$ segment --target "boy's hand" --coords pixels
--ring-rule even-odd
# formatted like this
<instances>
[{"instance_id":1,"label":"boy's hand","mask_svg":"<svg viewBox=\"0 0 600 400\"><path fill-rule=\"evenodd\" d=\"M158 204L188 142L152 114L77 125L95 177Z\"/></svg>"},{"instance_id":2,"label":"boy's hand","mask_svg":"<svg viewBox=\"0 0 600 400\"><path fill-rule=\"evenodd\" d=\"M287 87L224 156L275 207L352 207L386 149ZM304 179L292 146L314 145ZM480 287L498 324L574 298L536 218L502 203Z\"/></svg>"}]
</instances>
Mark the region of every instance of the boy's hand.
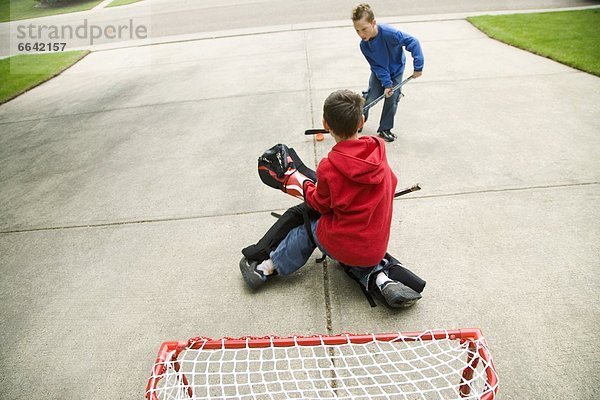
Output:
<instances>
[{"instance_id":1,"label":"boy's hand","mask_svg":"<svg viewBox=\"0 0 600 400\"><path fill-rule=\"evenodd\" d=\"M393 88L391 87L387 88L385 88L384 93L386 98L388 98L392 96L393 92Z\"/></svg>"},{"instance_id":2,"label":"boy's hand","mask_svg":"<svg viewBox=\"0 0 600 400\"><path fill-rule=\"evenodd\" d=\"M421 76L422 75L422 71L414 71L412 75L412 77L416 79L417 78Z\"/></svg>"}]
</instances>

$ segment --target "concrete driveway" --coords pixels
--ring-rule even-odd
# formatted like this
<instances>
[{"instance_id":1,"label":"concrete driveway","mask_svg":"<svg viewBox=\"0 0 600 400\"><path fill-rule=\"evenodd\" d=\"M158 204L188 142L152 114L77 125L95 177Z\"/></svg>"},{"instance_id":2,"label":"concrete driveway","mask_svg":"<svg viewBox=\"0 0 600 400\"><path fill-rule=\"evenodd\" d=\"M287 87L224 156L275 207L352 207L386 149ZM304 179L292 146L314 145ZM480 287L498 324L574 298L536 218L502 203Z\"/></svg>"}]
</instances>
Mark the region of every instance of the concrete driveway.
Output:
<instances>
[{"instance_id":1,"label":"concrete driveway","mask_svg":"<svg viewBox=\"0 0 600 400\"><path fill-rule=\"evenodd\" d=\"M256 294L245 289L237 267L241 248L258 239L274 220L268 213L295 205L296 201L261 184L256 172L256 158L276 142L294 147L308 165L315 166L333 144L330 138L318 143L302 134L306 128L319 127L322 101L335 88L365 89L369 69L358 49L358 39L351 27L317 26L313 29L221 38L94 52L60 76L0 107L0 338L2 342L0 392L5 399L142 398L149 371L161 341L198 336L285 335L322 333L412 331L431 328L481 327L487 337L501 380L500 399L594 399L600 395L598 328L600 321L600 226L600 79L487 38L464 20L430 20L397 25L421 39L426 56L425 76L407 85L396 121L399 140L387 145L388 156L402 187L419 181L424 189L396 202L390 251L428 281L423 300L404 312L370 307L355 284L331 260L326 268L312 262L293 277L279 279ZM375 113L363 133L375 134Z\"/></svg>"}]
</instances>

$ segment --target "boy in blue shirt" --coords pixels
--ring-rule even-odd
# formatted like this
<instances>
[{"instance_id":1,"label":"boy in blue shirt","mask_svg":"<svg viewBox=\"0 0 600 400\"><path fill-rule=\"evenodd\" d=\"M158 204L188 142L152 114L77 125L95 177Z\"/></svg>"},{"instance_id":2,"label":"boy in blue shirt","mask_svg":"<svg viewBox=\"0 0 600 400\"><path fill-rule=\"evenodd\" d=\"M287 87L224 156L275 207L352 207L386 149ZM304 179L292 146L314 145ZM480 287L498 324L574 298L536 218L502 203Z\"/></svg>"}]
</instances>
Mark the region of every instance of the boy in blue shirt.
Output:
<instances>
[{"instance_id":1,"label":"boy in blue shirt","mask_svg":"<svg viewBox=\"0 0 600 400\"><path fill-rule=\"evenodd\" d=\"M393 92L392 88L401 82L405 67L405 59L404 48L412 54L414 70L412 77L417 78L422 75L424 59L419 41L410 35L385 24L377 24L372 9L368 4L363 3L356 6L352 11L352 19L354 27L361 39L360 49L370 65L371 73L368 90L366 94L366 104L368 104L383 94L386 96L381 116L379 127L377 131L380 137L389 142L393 141L397 136L390 131L394 125L394 120L400 95L400 90ZM364 113L366 122L368 116L368 110Z\"/></svg>"}]
</instances>

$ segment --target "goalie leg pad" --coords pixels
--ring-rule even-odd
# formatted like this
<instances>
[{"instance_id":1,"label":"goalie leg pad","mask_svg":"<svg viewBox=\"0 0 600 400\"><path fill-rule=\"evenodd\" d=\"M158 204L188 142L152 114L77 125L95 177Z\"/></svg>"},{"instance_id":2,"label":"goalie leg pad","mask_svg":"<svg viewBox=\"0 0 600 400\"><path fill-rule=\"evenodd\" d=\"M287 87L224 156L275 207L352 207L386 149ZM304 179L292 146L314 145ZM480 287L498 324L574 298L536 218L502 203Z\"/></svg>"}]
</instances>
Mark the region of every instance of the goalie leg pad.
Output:
<instances>
[{"instance_id":1,"label":"goalie leg pad","mask_svg":"<svg viewBox=\"0 0 600 400\"><path fill-rule=\"evenodd\" d=\"M418 293L422 293L426 285L426 281L421 278L413 272L404 266L403 264L388 253L386 253L385 259L388 260L388 264L386 267L387 273L390 278L396 281L400 282L409 287Z\"/></svg>"},{"instance_id":2,"label":"goalie leg pad","mask_svg":"<svg viewBox=\"0 0 600 400\"><path fill-rule=\"evenodd\" d=\"M304 202L299 205L289 208L271 227L256 244L248 246L242 250L243 255L250 260L264 261L269 258L270 254L287 235L292 229L302 224L304 220L304 210L309 208Z\"/></svg>"},{"instance_id":3,"label":"goalie leg pad","mask_svg":"<svg viewBox=\"0 0 600 400\"><path fill-rule=\"evenodd\" d=\"M360 286L367 299L373 308L376 305L372 297L376 298L381 302L393 308L401 308L410 306L421 297L420 294L424 289L426 282L414 273L405 267L396 259L387 252L383 260L376 266L369 268L365 268L351 267L341 264L348 275L354 279ZM401 285L399 290L390 286L386 289L389 292L393 289L392 293L383 293L376 284L376 276L381 272L385 272L390 279Z\"/></svg>"}]
</instances>

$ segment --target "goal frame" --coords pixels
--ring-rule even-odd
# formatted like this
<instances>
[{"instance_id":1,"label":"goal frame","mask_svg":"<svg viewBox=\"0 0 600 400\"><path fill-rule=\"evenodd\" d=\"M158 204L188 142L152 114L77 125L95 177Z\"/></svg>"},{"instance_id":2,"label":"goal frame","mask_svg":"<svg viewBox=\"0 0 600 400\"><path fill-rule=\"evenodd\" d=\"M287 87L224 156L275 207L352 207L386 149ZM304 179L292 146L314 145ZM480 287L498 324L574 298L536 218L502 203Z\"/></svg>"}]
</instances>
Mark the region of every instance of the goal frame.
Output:
<instances>
[{"instance_id":1,"label":"goal frame","mask_svg":"<svg viewBox=\"0 0 600 400\"><path fill-rule=\"evenodd\" d=\"M195 350L210 350L256 348L333 345L356 344L365 344L373 341L392 342L400 339L405 342L449 339L450 340L458 340L462 344L469 341L469 350L465 367L461 374L461 380L459 390L460 397L467 397L470 393L470 386L466 383L471 380L481 358L485 361L486 386L494 389L480 397L481 400L493 400L498 390L498 379L491 355L486 347L481 347L477 350L476 342L485 339L479 327L453 330L440 330L379 334L348 334L281 337L274 336L258 337L249 336L237 338L225 337L217 340L205 337L197 337L184 341L163 341L146 386L146 400L160 400L154 393L166 368L165 364L170 362L178 373L180 365L177 359L180 353L186 349ZM193 399L193 391L185 375L182 374L183 383L187 388L188 395ZM477 353L477 358L473 355Z\"/></svg>"}]
</instances>

